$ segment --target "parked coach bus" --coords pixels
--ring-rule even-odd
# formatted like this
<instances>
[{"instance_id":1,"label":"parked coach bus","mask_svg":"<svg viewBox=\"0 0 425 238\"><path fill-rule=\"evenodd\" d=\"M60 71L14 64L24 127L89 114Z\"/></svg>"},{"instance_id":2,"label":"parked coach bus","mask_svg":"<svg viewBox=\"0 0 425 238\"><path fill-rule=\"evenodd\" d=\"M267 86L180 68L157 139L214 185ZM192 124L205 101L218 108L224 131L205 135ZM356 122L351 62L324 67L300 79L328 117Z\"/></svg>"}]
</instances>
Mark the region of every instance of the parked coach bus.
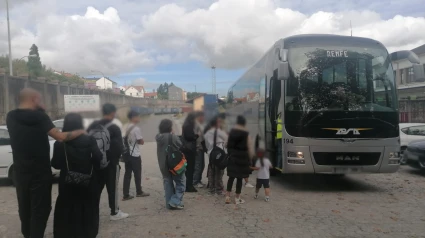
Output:
<instances>
[{"instance_id":1,"label":"parked coach bus","mask_svg":"<svg viewBox=\"0 0 425 238\"><path fill-rule=\"evenodd\" d=\"M262 146L266 148L273 163L281 173L324 173L335 174L358 173L392 173L398 171L400 155L398 100L391 58L387 50L380 42L366 38L329 35L297 35L280 40L230 88L228 94L227 109L229 126L234 124L237 115L242 114L246 116L251 136L255 137L255 147ZM406 56L415 66L420 64L418 57L411 51L402 51L397 56ZM416 76L423 77L423 67L414 67ZM280 140L276 140L278 123L281 123L282 135ZM278 147L282 147L282 162L278 163Z\"/></svg>"}]
</instances>

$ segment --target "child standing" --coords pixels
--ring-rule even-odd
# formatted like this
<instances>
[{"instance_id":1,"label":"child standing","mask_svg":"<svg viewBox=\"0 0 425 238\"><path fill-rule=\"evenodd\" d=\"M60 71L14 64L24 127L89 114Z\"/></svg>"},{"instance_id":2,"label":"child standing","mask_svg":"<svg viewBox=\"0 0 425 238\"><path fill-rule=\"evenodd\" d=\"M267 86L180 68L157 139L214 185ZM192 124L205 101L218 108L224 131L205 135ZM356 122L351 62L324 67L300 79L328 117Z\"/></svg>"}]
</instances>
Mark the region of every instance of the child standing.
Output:
<instances>
[{"instance_id":1,"label":"child standing","mask_svg":"<svg viewBox=\"0 0 425 238\"><path fill-rule=\"evenodd\" d=\"M258 170L257 176L256 191L254 198L257 199L258 197L258 193L261 187L264 187L265 191L265 197L266 195L265 201L269 203L270 197L269 199L270 193L270 182L269 184L270 176L270 171L273 167L269 159L264 157L265 155L265 150L263 149L258 149L257 152L257 156L258 158L255 164L254 170Z\"/></svg>"}]
</instances>

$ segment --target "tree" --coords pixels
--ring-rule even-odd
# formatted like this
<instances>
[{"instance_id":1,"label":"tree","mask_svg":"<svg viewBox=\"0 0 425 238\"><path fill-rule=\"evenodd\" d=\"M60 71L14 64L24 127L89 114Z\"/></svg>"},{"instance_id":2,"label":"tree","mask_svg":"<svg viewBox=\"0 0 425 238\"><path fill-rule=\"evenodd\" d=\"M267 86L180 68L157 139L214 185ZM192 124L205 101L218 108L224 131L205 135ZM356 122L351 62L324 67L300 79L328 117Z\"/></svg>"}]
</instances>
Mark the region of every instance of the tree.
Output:
<instances>
[{"instance_id":1,"label":"tree","mask_svg":"<svg viewBox=\"0 0 425 238\"><path fill-rule=\"evenodd\" d=\"M28 62L27 64L30 76L33 77L37 77L41 76L43 71L43 67L41 62L38 50L38 47L34 44L33 44L30 49L29 55L33 56L32 57L28 57Z\"/></svg>"},{"instance_id":2,"label":"tree","mask_svg":"<svg viewBox=\"0 0 425 238\"><path fill-rule=\"evenodd\" d=\"M166 81L165 83L160 85L157 90L158 99L160 99L167 100L168 98L168 89L169 87L175 85L172 83L168 84Z\"/></svg>"}]
</instances>

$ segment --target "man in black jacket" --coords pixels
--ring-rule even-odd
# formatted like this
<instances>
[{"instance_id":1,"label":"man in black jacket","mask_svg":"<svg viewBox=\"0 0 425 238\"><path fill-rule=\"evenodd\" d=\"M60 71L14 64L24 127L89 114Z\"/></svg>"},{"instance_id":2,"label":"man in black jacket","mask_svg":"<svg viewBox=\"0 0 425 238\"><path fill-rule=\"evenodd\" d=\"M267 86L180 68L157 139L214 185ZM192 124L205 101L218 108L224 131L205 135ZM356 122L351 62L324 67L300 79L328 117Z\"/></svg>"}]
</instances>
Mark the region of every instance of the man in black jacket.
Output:
<instances>
[{"instance_id":1,"label":"man in black jacket","mask_svg":"<svg viewBox=\"0 0 425 238\"><path fill-rule=\"evenodd\" d=\"M112 104L107 103L103 105L102 109L103 117L101 120L93 122L89 127L88 130L89 131L96 127L99 123L104 126L108 125L107 128L110 134L110 149L106 153L109 163L107 167L99 171L99 200L103 189L106 186L108 194L109 204L111 211L110 216L110 220L120 220L128 217L130 215L119 210L118 201L118 185L120 173L120 169L119 160L123 151L123 143L121 131L119 127L115 124L111 124L113 119L114 119L117 111L116 107Z\"/></svg>"},{"instance_id":2,"label":"man in black jacket","mask_svg":"<svg viewBox=\"0 0 425 238\"><path fill-rule=\"evenodd\" d=\"M21 222L21 231L24 237L39 238L44 237L44 233L51 209L52 172L50 162L50 147L48 135L58 141L69 141L85 133L85 131L81 130L69 132L60 132L54 125L49 117L46 113L41 94L33 89L27 88L21 91L19 97L19 108L9 112L6 121L10 136L10 140L13 154L13 166L11 171L13 174L17 194L19 215Z\"/></svg>"}]
</instances>

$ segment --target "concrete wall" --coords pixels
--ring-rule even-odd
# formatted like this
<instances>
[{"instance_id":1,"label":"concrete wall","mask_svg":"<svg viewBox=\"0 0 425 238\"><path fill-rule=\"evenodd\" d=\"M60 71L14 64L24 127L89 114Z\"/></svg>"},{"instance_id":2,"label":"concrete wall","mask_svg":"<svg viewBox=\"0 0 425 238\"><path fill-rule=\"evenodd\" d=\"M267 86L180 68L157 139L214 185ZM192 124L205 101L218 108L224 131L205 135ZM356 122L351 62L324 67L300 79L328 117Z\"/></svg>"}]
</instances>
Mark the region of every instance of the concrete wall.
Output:
<instances>
[{"instance_id":1,"label":"concrete wall","mask_svg":"<svg viewBox=\"0 0 425 238\"><path fill-rule=\"evenodd\" d=\"M4 75L0 75L0 124L5 124L7 112L18 107L19 102L18 99L19 93L23 88L28 87L36 89L43 95L44 102L46 106L46 110L48 114L53 120L61 118L65 115L64 106L64 95L79 95L90 94L99 95L101 104L108 103L113 103L119 108L118 113L119 118L125 121L125 115L131 106L141 106L153 108L176 108L192 106L181 101L175 101L152 99L136 98L95 89L89 89L79 85L71 85L64 83L52 82L48 82L44 80L32 80ZM83 116L100 116L100 112L93 112L91 113L83 113Z\"/></svg>"}]
</instances>

